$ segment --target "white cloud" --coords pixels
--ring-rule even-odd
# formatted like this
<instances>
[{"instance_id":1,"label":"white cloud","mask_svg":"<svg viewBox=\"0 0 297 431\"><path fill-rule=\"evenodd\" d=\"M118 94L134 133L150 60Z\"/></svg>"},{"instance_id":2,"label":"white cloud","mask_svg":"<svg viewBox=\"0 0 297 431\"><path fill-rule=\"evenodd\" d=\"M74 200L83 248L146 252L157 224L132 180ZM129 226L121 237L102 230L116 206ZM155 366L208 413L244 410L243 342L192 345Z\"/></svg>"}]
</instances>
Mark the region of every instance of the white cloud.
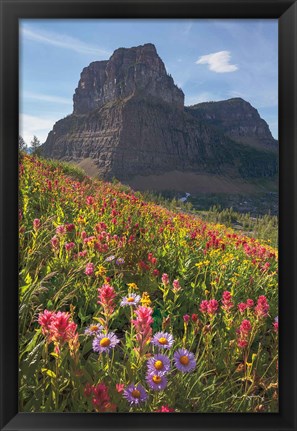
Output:
<instances>
[{"instance_id":1,"label":"white cloud","mask_svg":"<svg viewBox=\"0 0 297 431\"><path fill-rule=\"evenodd\" d=\"M230 64L231 55L229 51L220 51L218 52L209 54L201 56L195 63L198 64L207 64L209 69L210 70L217 73L227 73L234 72L238 69L237 65Z\"/></svg>"},{"instance_id":2,"label":"white cloud","mask_svg":"<svg viewBox=\"0 0 297 431\"><path fill-rule=\"evenodd\" d=\"M86 43L78 39L68 36L68 35L51 32L47 32L39 30L38 31L34 30L34 31L27 27L21 27L21 36L29 40L37 42L55 46L61 48L68 49L76 52L82 54L101 56L109 57L112 53L104 49L99 48Z\"/></svg>"},{"instance_id":3,"label":"white cloud","mask_svg":"<svg viewBox=\"0 0 297 431\"><path fill-rule=\"evenodd\" d=\"M46 139L49 132L52 128L57 119L49 118L45 118L24 114L20 114L19 119L19 133L23 138L29 147L34 135L39 139L42 144Z\"/></svg>"},{"instance_id":4,"label":"white cloud","mask_svg":"<svg viewBox=\"0 0 297 431\"><path fill-rule=\"evenodd\" d=\"M70 99L65 98L57 96L29 92L25 92L20 96L25 99L30 99L59 104L72 105L72 100Z\"/></svg>"}]
</instances>

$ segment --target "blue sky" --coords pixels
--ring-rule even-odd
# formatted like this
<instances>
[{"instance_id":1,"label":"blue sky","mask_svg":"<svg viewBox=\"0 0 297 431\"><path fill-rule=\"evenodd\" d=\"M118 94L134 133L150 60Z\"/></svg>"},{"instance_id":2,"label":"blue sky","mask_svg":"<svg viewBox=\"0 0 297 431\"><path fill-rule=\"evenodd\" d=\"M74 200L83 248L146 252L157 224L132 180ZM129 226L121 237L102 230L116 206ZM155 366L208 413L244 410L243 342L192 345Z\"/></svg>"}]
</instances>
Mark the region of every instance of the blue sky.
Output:
<instances>
[{"instance_id":1,"label":"blue sky","mask_svg":"<svg viewBox=\"0 0 297 431\"><path fill-rule=\"evenodd\" d=\"M190 105L205 101L212 101L240 97L250 102L267 122L274 137L278 138L278 20L205 20L151 20L147 19L139 20L113 19L97 20L40 20L25 19L20 21L20 133L28 145L35 134L43 143L54 123L72 112L72 97L79 80L82 69L94 61L108 59L115 49L140 45L149 42L155 44L158 53L175 82L185 92L185 104Z\"/></svg>"}]
</instances>

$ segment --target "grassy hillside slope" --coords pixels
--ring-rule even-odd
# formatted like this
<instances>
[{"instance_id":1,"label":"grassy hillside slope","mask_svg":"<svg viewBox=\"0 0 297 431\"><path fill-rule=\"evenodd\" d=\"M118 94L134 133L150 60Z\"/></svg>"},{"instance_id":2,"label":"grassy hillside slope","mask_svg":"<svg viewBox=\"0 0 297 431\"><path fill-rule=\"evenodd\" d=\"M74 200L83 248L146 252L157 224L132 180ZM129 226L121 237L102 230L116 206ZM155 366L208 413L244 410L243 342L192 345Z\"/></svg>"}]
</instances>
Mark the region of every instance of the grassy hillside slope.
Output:
<instances>
[{"instance_id":1,"label":"grassy hillside slope","mask_svg":"<svg viewBox=\"0 0 297 431\"><path fill-rule=\"evenodd\" d=\"M274 412L278 410L277 391L277 317L278 312L277 253L276 249L224 226L205 222L193 215L174 212L143 199L120 184L111 184L85 177L73 167L22 154L20 158L19 259L19 295L20 411L53 412L152 412L171 409L177 412ZM158 360L158 367L152 370Z\"/></svg>"}]
</instances>

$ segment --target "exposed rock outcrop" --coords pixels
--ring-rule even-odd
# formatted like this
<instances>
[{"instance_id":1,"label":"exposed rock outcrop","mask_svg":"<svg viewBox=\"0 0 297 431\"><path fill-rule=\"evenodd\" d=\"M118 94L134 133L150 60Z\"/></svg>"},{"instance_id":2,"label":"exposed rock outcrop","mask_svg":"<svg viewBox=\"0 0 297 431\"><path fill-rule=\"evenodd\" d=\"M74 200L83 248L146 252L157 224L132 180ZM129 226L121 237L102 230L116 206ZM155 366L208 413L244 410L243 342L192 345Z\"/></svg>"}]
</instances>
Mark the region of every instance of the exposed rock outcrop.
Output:
<instances>
[{"instance_id":1,"label":"exposed rock outcrop","mask_svg":"<svg viewBox=\"0 0 297 431\"><path fill-rule=\"evenodd\" d=\"M107 179L114 177L126 181L138 175L152 175L175 171L184 171L215 174L236 178L250 178L275 175L277 171L277 143L273 139L267 125L252 106L241 99L232 99L224 102L206 103L184 108L184 94L174 83L172 77L167 74L164 64L151 43L136 47L117 49L108 61L93 62L82 71L80 81L73 97L74 107L72 114L56 123L42 148L42 153L46 157L78 162L88 158L92 159L98 168L98 175Z\"/></svg>"},{"instance_id":2,"label":"exposed rock outcrop","mask_svg":"<svg viewBox=\"0 0 297 431\"><path fill-rule=\"evenodd\" d=\"M128 49L120 48L115 51L108 61L99 61L91 63L89 66L83 69L79 83L73 98L74 104L74 114L85 114L95 109L100 108L107 103L122 100L136 96L140 96L156 98L170 104L174 107L182 110L184 106L184 94L178 87L174 85L173 79L167 73L164 64L158 55L154 44L146 44L144 45Z\"/></svg>"},{"instance_id":3,"label":"exposed rock outcrop","mask_svg":"<svg viewBox=\"0 0 297 431\"><path fill-rule=\"evenodd\" d=\"M277 151L278 145L277 141L273 138L266 122L260 116L257 110L248 102L240 98L233 98L228 100L215 102L207 102L198 104L185 108L191 115L216 129L220 133L224 134L234 141L253 146L260 149L264 148Z\"/></svg>"}]
</instances>

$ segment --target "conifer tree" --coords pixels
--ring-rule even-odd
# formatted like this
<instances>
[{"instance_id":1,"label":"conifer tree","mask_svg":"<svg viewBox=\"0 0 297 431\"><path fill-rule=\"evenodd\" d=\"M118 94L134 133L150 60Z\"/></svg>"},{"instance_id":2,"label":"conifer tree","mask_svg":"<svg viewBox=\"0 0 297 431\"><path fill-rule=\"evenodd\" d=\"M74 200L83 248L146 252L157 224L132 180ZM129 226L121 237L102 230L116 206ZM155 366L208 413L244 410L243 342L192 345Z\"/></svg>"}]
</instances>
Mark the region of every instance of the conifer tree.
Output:
<instances>
[{"instance_id":1,"label":"conifer tree","mask_svg":"<svg viewBox=\"0 0 297 431\"><path fill-rule=\"evenodd\" d=\"M24 151L26 152L28 148L23 138L21 138L23 137L19 135L19 151Z\"/></svg>"},{"instance_id":2,"label":"conifer tree","mask_svg":"<svg viewBox=\"0 0 297 431\"><path fill-rule=\"evenodd\" d=\"M40 155L40 146L41 144L38 138L34 135L33 140L30 142L31 146L31 151L33 155Z\"/></svg>"}]
</instances>

